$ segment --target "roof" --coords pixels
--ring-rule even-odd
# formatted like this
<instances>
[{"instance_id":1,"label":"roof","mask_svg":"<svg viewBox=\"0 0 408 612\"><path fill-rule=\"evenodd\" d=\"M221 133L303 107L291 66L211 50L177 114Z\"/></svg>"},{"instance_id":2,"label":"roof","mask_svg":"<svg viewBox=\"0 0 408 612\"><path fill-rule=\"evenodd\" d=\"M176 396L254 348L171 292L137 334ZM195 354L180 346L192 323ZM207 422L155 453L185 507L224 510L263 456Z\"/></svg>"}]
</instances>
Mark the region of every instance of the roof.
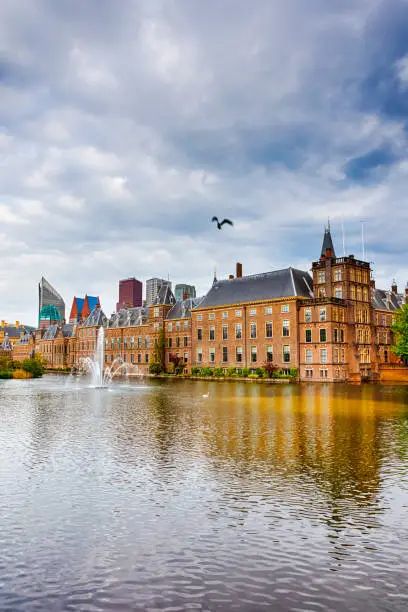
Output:
<instances>
[{"instance_id":1,"label":"roof","mask_svg":"<svg viewBox=\"0 0 408 612\"><path fill-rule=\"evenodd\" d=\"M163 284L159 289L157 294L152 304L153 305L171 304L175 304L176 300L170 286L167 284Z\"/></svg>"},{"instance_id":2,"label":"roof","mask_svg":"<svg viewBox=\"0 0 408 612\"><path fill-rule=\"evenodd\" d=\"M325 229L325 230L322 247L321 256L322 257L326 256L326 250L329 249L331 250L332 257L336 257L333 243L331 235L330 228Z\"/></svg>"},{"instance_id":3,"label":"roof","mask_svg":"<svg viewBox=\"0 0 408 612\"><path fill-rule=\"evenodd\" d=\"M87 298L89 307L92 312L99 303L99 298L95 296L86 296ZM81 309L82 311L82 308Z\"/></svg>"},{"instance_id":4,"label":"roof","mask_svg":"<svg viewBox=\"0 0 408 612\"><path fill-rule=\"evenodd\" d=\"M386 310L393 311L401 308L404 302L404 295L400 294L396 294L389 290L384 290L375 288L372 297L372 304L373 308L381 310Z\"/></svg>"},{"instance_id":5,"label":"roof","mask_svg":"<svg viewBox=\"0 0 408 612\"><path fill-rule=\"evenodd\" d=\"M8 334L6 333L2 344L0 344L0 349L7 350L11 350L12 348L12 346L10 342Z\"/></svg>"},{"instance_id":6,"label":"roof","mask_svg":"<svg viewBox=\"0 0 408 612\"><path fill-rule=\"evenodd\" d=\"M289 267L285 269L250 276L246 276L229 280L214 281L213 285L205 297L203 298L198 307L201 308L231 304L252 302L261 300L282 298L289 297L303 297L308 298L313 297L313 282L309 273Z\"/></svg>"},{"instance_id":7,"label":"roof","mask_svg":"<svg viewBox=\"0 0 408 612\"><path fill-rule=\"evenodd\" d=\"M82 310L84 303L84 298L75 297L74 299L76 303L78 313L79 315L82 311Z\"/></svg>"},{"instance_id":8,"label":"roof","mask_svg":"<svg viewBox=\"0 0 408 612\"><path fill-rule=\"evenodd\" d=\"M147 322L148 308L144 307L135 307L133 308L124 308L115 313L112 314L109 320L108 325L110 327L125 327L138 326L143 324Z\"/></svg>"},{"instance_id":9,"label":"roof","mask_svg":"<svg viewBox=\"0 0 408 612\"><path fill-rule=\"evenodd\" d=\"M108 321L106 316L100 307L95 307L92 311L84 321L83 326L106 326Z\"/></svg>"},{"instance_id":10,"label":"roof","mask_svg":"<svg viewBox=\"0 0 408 612\"><path fill-rule=\"evenodd\" d=\"M4 332L5 336L7 334L9 338L19 338L23 332L27 331L26 330L24 326L20 326L18 327L6 325L7 326L0 327L0 330Z\"/></svg>"},{"instance_id":11,"label":"roof","mask_svg":"<svg viewBox=\"0 0 408 612\"><path fill-rule=\"evenodd\" d=\"M31 333L27 332L22 336L21 336L14 346L19 345L26 344L30 341L31 337Z\"/></svg>"},{"instance_id":12,"label":"roof","mask_svg":"<svg viewBox=\"0 0 408 612\"><path fill-rule=\"evenodd\" d=\"M168 313L166 318L171 319L190 318L192 309L199 306L199 305L204 298L200 297L201 298L188 298L182 301L177 302L171 309Z\"/></svg>"}]
</instances>

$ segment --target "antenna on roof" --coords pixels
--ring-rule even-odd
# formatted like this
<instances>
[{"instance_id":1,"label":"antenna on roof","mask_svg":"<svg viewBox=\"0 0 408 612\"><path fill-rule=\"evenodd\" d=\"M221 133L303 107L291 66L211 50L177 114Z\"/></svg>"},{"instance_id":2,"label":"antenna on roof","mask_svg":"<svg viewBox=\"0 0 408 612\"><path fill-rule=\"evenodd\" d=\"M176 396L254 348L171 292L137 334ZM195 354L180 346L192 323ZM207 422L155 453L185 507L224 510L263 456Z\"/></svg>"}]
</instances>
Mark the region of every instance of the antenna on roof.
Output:
<instances>
[{"instance_id":1,"label":"antenna on roof","mask_svg":"<svg viewBox=\"0 0 408 612\"><path fill-rule=\"evenodd\" d=\"M330 217L328 217L328 231L330 231Z\"/></svg>"},{"instance_id":2,"label":"antenna on roof","mask_svg":"<svg viewBox=\"0 0 408 612\"><path fill-rule=\"evenodd\" d=\"M361 220L361 232L362 250L362 260L365 261L365 252L364 233L364 222L365 221Z\"/></svg>"},{"instance_id":3,"label":"antenna on roof","mask_svg":"<svg viewBox=\"0 0 408 612\"><path fill-rule=\"evenodd\" d=\"M346 256L345 241L344 224L344 218L342 214L341 218L342 236L343 255L344 258Z\"/></svg>"}]
</instances>

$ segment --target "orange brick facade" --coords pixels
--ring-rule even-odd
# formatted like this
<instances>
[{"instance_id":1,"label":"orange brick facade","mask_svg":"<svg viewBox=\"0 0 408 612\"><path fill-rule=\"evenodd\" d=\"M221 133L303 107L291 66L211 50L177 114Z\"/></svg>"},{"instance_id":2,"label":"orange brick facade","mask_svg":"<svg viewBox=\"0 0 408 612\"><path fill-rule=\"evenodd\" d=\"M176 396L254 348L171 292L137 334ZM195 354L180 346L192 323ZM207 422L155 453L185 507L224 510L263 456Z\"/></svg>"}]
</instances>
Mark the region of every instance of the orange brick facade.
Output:
<instances>
[{"instance_id":1,"label":"orange brick facade","mask_svg":"<svg viewBox=\"0 0 408 612\"><path fill-rule=\"evenodd\" d=\"M293 295L261 299L242 299L238 302L220 303L209 307L205 301L196 303L187 300L182 304L162 303L145 308L123 311L108 321L104 315L105 339L105 362L107 367L118 358L125 362L136 365L144 375L148 372L160 330L164 330L166 370L171 371L175 360L183 363L187 374L193 367L248 368L253 370L271 363L282 371L298 368L300 380L327 381L359 380L363 378L379 378L380 364L392 364L398 362L391 351L393 312L397 306L408 300L408 288L404 296L398 295L394 286L390 292L377 292L372 278L369 263L356 260L353 256L335 258L330 235L329 248L323 249L320 259L313 263L310 292L297 293L292 268ZM43 329L35 331L27 342L19 341L14 345L13 358L20 361L34 351L44 356L50 368L74 367L83 357L93 357L100 323L95 324L92 313L87 320L73 328L70 336L65 335L62 327L54 330L52 340ZM238 267L237 280L244 282L254 277L241 277L242 268ZM223 281L220 290L227 291L229 281Z\"/></svg>"}]
</instances>

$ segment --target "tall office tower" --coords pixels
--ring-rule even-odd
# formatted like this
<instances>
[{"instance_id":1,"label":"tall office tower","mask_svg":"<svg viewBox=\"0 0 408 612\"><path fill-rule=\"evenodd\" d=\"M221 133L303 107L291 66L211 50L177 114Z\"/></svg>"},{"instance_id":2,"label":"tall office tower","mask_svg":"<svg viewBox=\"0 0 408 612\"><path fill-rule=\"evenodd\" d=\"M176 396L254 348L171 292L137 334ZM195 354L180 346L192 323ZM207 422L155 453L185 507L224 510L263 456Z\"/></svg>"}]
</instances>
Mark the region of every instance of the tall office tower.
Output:
<instances>
[{"instance_id":1,"label":"tall office tower","mask_svg":"<svg viewBox=\"0 0 408 612\"><path fill-rule=\"evenodd\" d=\"M46 306L55 306L60 316L56 318L62 322L63 322L65 318L65 303L62 297L50 283L43 277L42 277L40 282L38 286L39 290L39 298L38 321L39 327L40 325L41 313Z\"/></svg>"},{"instance_id":2,"label":"tall office tower","mask_svg":"<svg viewBox=\"0 0 408 612\"><path fill-rule=\"evenodd\" d=\"M118 313L122 308L141 307L142 305L142 290L143 286L141 282L135 278L127 278L129 279L119 280L119 299L115 309Z\"/></svg>"},{"instance_id":3,"label":"tall office tower","mask_svg":"<svg viewBox=\"0 0 408 612\"><path fill-rule=\"evenodd\" d=\"M153 278L146 281L146 305L148 306L152 304L157 296L159 291L162 286L167 286L171 289L171 282L168 280L157 278Z\"/></svg>"},{"instance_id":4,"label":"tall office tower","mask_svg":"<svg viewBox=\"0 0 408 612\"><path fill-rule=\"evenodd\" d=\"M195 298L196 296L196 291L195 286L191 285L183 284L177 284L175 287L175 297L177 302L180 302L188 298Z\"/></svg>"}]
</instances>

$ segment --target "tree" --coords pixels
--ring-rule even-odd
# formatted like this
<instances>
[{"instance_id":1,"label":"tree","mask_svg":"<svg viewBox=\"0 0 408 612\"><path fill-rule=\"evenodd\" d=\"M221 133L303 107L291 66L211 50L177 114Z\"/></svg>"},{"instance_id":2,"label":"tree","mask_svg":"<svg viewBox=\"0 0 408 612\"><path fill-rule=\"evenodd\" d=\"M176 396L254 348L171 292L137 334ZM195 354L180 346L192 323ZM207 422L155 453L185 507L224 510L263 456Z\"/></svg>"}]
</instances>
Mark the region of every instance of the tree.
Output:
<instances>
[{"instance_id":1,"label":"tree","mask_svg":"<svg viewBox=\"0 0 408 612\"><path fill-rule=\"evenodd\" d=\"M41 361L34 357L32 358L24 359L22 363L22 369L27 372L31 374L33 378L37 378L42 376L44 372L44 367Z\"/></svg>"},{"instance_id":2,"label":"tree","mask_svg":"<svg viewBox=\"0 0 408 612\"><path fill-rule=\"evenodd\" d=\"M408 366L408 304L404 304L400 310L395 312L395 323L391 327L394 334L394 345L391 349L397 357Z\"/></svg>"},{"instance_id":3,"label":"tree","mask_svg":"<svg viewBox=\"0 0 408 612\"><path fill-rule=\"evenodd\" d=\"M158 337L154 347L151 363L149 367L149 372L151 373L158 374L165 371L165 350L166 346L165 333L163 328L161 328L158 333Z\"/></svg>"}]
</instances>

